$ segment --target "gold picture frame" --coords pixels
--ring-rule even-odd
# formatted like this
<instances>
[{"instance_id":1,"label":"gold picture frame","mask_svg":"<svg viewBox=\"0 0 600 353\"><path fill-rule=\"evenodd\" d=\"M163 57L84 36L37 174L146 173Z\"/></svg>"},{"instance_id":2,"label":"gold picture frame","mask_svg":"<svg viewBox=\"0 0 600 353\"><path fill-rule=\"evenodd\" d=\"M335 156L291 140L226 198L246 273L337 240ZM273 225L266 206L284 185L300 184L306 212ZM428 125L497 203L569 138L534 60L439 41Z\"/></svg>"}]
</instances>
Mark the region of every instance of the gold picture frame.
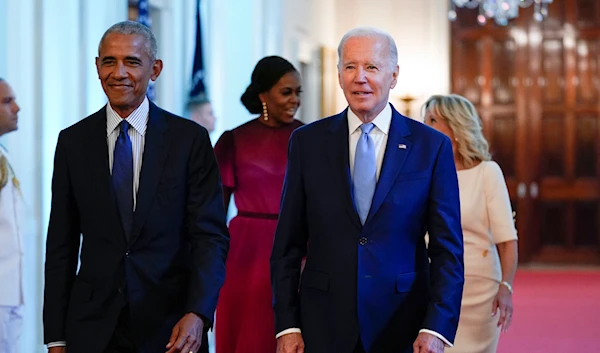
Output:
<instances>
[{"instance_id":1,"label":"gold picture frame","mask_svg":"<svg viewBox=\"0 0 600 353\"><path fill-rule=\"evenodd\" d=\"M339 88L338 81L337 58L337 51L330 47L321 47L321 117L327 117L338 113L337 108L337 97Z\"/></svg>"}]
</instances>

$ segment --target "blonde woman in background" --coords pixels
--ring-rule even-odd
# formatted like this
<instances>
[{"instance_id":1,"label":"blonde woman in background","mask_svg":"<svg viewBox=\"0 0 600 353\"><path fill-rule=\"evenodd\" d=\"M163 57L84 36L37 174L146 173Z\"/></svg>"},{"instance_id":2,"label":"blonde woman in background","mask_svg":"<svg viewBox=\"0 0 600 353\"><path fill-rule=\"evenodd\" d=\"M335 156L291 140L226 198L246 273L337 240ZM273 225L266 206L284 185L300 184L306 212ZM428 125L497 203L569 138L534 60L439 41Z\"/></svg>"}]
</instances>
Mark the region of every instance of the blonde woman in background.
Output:
<instances>
[{"instance_id":1,"label":"blonde woman in background","mask_svg":"<svg viewBox=\"0 0 600 353\"><path fill-rule=\"evenodd\" d=\"M456 95L434 95L424 104L424 116L425 124L445 134L451 139L458 176L460 193L461 215L464 243L465 282L459 324L453 348L447 348L445 352L470 353L492 353L496 351L501 331L506 331L510 326L513 312L512 297L512 287L517 265L517 239L508 192L502 172L498 164L491 160L488 143L482 133L481 121L474 106L464 97Z\"/></svg>"}]
</instances>

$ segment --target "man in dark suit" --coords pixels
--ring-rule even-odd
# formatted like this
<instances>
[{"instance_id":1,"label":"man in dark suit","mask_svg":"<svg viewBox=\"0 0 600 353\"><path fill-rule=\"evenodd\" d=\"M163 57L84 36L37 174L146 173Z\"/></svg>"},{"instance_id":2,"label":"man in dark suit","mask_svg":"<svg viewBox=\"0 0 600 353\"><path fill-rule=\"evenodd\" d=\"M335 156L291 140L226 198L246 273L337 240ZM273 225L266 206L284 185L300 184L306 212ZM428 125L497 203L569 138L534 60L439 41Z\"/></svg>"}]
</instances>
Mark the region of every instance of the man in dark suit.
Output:
<instances>
[{"instance_id":1,"label":"man in dark suit","mask_svg":"<svg viewBox=\"0 0 600 353\"><path fill-rule=\"evenodd\" d=\"M380 353L441 353L454 339L459 316L464 275L462 237L457 176L450 142L446 137L422 124L401 115L388 102L390 90L396 85L398 70L396 45L389 34L373 28L358 28L347 33L339 44L339 80L349 106L344 112L296 130L290 139L289 156L281 209L271 260L271 270L279 353L348 353L357 352ZM425 243L425 232L429 233L429 249ZM306 263L301 275L301 262L305 255Z\"/></svg>"},{"instance_id":2,"label":"man in dark suit","mask_svg":"<svg viewBox=\"0 0 600 353\"><path fill-rule=\"evenodd\" d=\"M219 173L207 131L195 123L160 109L145 97L149 80L156 80L162 70L162 62L156 59L157 49L156 39L148 28L135 22L125 21L110 27L102 37L96 62L98 74L109 103L99 111L61 132L57 144L52 185L52 203L46 251L44 307L44 338L50 352L89 353L138 352L142 353L207 352L205 330L211 327L217 300L225 275L225 263L229 242Z\"/></svg>"}]
</instances>

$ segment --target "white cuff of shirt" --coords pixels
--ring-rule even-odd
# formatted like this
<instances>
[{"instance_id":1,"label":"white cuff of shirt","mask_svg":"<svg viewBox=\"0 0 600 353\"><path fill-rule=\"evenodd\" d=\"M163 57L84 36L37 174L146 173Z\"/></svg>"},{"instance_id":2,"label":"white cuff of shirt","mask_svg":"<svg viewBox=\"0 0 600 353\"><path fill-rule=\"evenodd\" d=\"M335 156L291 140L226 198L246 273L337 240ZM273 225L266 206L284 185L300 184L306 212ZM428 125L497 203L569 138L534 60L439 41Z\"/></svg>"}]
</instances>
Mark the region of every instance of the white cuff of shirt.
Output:
<instances>
[{"instance_id":1,"label":"white cuff of shirt","mask_svg":"<svg viewBox=\"0 0 600 353\"><path fill-rule=\"evenodd\" d=\"M276 339L280 338L282 336L293 333L301 333L301 330L298 328L290 328L285 330L284 330L280 332L276 335Z\"/></svg>"},{"instance_id":2,"label":"white cuff of shirt","mask_svg":"<svg viewBox=\"0 0 600 353\"><path fill-rule=\"evenodd\" d=\"M47 348L60 347L65 347L66 345L66 341L55 341L57 342L52 342L47 344Z\"/></svg>"},{"instance_id":3,"label":"white cuff of shirt","mask_svg":"<svg viewBox=\"0 0 600 353\"><path fill-rule=\"evenodd\" d=\"M422 329L418 332L421 333L427 333L432 335L440 339L444 342L446 346L451 347L453 347L453 344L448 341L445 337L438 333L434 331L426 329Z\"/></svg>"}]
</instances>

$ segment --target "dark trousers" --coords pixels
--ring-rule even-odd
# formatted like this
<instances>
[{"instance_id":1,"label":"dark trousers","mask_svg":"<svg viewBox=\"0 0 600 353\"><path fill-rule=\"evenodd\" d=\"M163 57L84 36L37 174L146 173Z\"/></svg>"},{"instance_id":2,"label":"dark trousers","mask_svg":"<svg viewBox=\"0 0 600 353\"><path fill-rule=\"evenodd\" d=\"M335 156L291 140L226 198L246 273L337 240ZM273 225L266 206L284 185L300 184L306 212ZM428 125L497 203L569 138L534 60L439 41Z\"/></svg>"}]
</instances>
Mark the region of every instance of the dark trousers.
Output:
<instances>
[{"instance_id":1,"label":"dark trousers","mask_svg":"<svg viewBox=\"0 0 600 353\"><path fill-rule=\"evenodd\" d=\"M137 353L137 349L134 342L129 310L129 306L125 306L121 311L119 318L113 334L105 351L105 353Z\"/></svg>"},{"instance_id":2,"label":"dark trousers","mask_svg":"<svg viewBox=\"0 0 600 353\"><path fill-rule=\"evenodd\" d=\"M116 326L114 332L104 353L137 353L138 351L134 342L133 333L131 325L130 315L128 306L125 306L121 312ZM208 333L204 332L202 339L202 344L198 353L209 353L208 344Z\"/></svg>"}]
</instances>

